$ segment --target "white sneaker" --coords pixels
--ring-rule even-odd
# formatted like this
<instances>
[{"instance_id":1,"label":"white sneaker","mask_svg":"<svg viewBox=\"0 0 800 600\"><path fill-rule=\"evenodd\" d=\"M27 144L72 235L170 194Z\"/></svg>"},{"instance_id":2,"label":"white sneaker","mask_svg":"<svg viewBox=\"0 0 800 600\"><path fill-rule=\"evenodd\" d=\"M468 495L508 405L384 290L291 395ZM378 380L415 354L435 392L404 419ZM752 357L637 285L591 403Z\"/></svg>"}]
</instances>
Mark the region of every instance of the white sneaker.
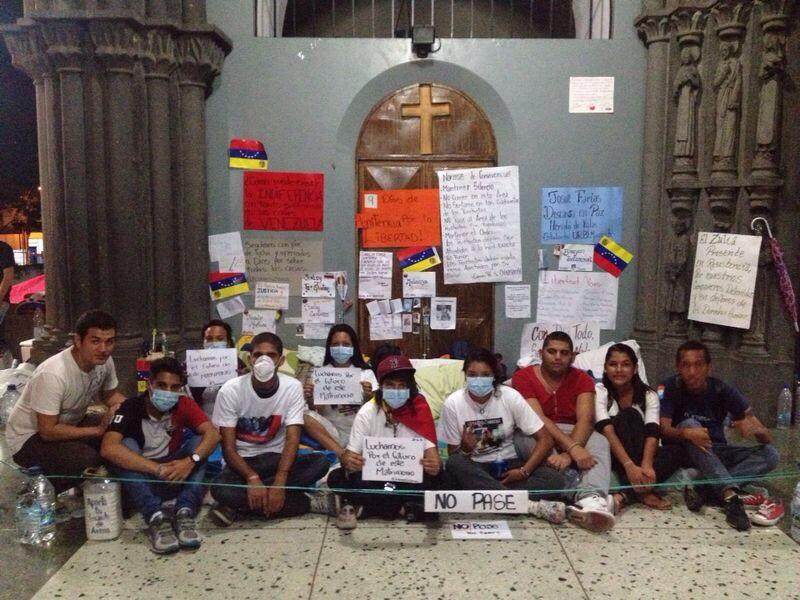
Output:
<instances>
[{"instance_id":1,"label":"white sneaker","mask_svg":"<svg viewBox=\"0 0 800 600\"><path fill-rule=\"evenodd\" d=\"M554 524L560 524L564 522L566 517L566 507L564 503L558 501L538 500L540 501L529 500L528 507L529 514Z\"/></svg>"},{"instance_id":2,"label":"white sneaker","mask_svg":"<svg viewBox=\"0 0 800 600\"><path fill-rule=\"evenodd\" d=\"M612 529L615 523L614 515L609 511L606 499L596 494L577 500L576 506L567 507L566 512L568 520L573 523L590 531L597 532L604 532Z\"/></svg>"}]
</instances>

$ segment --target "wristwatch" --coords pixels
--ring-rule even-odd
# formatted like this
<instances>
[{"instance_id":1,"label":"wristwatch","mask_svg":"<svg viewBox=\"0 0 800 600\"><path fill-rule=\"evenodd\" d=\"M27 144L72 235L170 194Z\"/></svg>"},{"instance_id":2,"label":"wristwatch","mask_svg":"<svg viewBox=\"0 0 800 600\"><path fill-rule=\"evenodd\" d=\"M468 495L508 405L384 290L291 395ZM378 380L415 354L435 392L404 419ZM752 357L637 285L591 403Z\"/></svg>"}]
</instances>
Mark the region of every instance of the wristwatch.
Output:
<instances>
[{"instance_id":1,"label":"wristwatch","mask_svg":"<svg viewBox=\"0 0 800 600\"><path fill-rule=\"evenodd\" d=\"M193 453L190 458L195 463L199 463L201 462L201 458L198 453Z\"/></svg>"}]
</instances>

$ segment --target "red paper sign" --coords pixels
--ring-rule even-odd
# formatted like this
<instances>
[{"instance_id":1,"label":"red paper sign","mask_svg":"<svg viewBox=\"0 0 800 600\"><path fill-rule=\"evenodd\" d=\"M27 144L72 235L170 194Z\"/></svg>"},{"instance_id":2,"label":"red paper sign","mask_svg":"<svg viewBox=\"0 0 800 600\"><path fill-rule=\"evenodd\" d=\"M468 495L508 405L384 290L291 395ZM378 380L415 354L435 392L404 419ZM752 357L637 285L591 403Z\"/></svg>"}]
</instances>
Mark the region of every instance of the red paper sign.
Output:
<instances>
[{"instance_id":1,"label":"red paper sign","mask_svg":"<svg viewBox=\"0 0 800 600\"><path fill-rule=\"evenodd\" d=\"M249 230L304 231L323 231L323 173L259 172L246 171L244 175L243 201L244 229Z\"/></svg>"},{"instance_id":2,"label":"red paper sign","mask_svg":"<svg viewBox=\"0 0 800 600\"><path fill-rule=\"evenodd\" d=\"M362 248L382 248L428 246L436 246L441 245L439 198L437 189L402 189L398 190L362 191L361 211L355 218L356 227L362 230Z\"/></svg>"}]
</instances>

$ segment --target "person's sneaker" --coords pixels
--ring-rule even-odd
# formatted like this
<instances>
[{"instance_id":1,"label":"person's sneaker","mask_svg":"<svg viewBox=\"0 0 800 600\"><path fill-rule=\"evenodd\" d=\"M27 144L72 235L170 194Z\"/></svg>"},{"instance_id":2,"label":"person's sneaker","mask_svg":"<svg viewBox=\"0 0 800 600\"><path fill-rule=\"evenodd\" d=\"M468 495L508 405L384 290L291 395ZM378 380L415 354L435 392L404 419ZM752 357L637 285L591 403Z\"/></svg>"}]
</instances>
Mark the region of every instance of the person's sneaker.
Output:
<instances>
[{"instance_id":1,"label":"person's sneaker","mask_svg":"<svg viewBox=\"0 0 800 600\"><path fill-rule=\"evenodd\" d=\"M593 532L604 532L612 529L615 523L614 515L609 510L607 501L603 498L596 494L577 500L576 506L571 506L566 508L566 514L567 518L570 522Z\"/></svg>"},{"instance_id":2,"label":"person's sneaker","mask_svg":"<svg viewBox=\"0 0 800 600\"><path fill-rule=\"evenodd\" d=\"M769 498L754 512L748 512L749 519L753 524L761 526L771 526L776 524L783 516L785 512L784 506L781 500L774 498Z\"/></svg>"},{"instance_id":3,"label":"person's sneaker","mask_svg":"<svg viewBox=\"0 0 800 600\"><path fill-rule=\"evenodd\" d=\"M439 513L433 512L426 512L424 509L424 504L419 502L406 502L403 506L403 512L407 523L424 522L435 522L439 520Z\"/></svg>"},{"instance_id":4,"label":"person's sneaker","mask_svg":"<svg viewBox=\"0 0 800 600\"><path fill-rule=\"evenodd\" d=\"M697 490L695 486L689 485L684 488L684 500L688 509L693 512L697 512L701 510L705 502L702 494Z\"/></svg>"},{"instance_id":5,"label":"person's sneaker","mask_svg":"<svg viewBox=\"0 0 800 600\"><path fill-rule=\"evenodd\" d=\"M173 525L180 547L185 548L198 548L202 542L202 538L197 531L194 516L190 508L184 507L177 511Z\"/></svg>"},{"instance_id":6,"label":"person's sneaker","mask_svg":"<svg viewBox=\"0 0 800 600\"><path fill-rule=\"evenodd\" d=\"M767 499L766 495L759 493L747 493L743 494L739 494L739 496L745 509L749 511L757 511L759 508Z\"/></svg>"},{"instance_id":7,"label":"person's sneaker","mask_svg":"<svg viewBox=\"0 0 800 600\"><path fill-rule=\"evenodd\" d=\"M564 522L566 518L566 506L563 502L544 500L529 500L528 507L529 514L554 524L560 524Z\"/></svg>"},{"instance_id":8,"label":"person's sneaker","mask_svg":"<svg viewBox=\"0 0 800 600\"><path fill-rule=\"evenodd\" d=\"M150 519L148 525L149 535L151 543L151 550L157 554L167 554L175 552L179 550L180 546L173 530L172 525L162 512L158 510Z\"/></svg>"},{"instance_id":9,"label":"person's sneaker","mask_svg":"<svg viewBox=\"0 0 800 600\"><path fill-rule=\"evenodd\" d=\"M332 516L337 515L336 498L335 494L324 488L320 488L315 493L306 493L306 495L309 499L310 503L310 512Z\"/></svg>"},{"instance_id":10,"label":"person's sneaker","mask_svg":"<svg viewBox=\"0 0 800 600\"><path fill-rule=\"evenodd\" d=\"M751 527L751 523L743 504L738 495L732 494L728 499L723 502L723 510L726 516L726 521L730 526L739 531L748 531Z\"/></svg>"},{"instance_id":11,"label":"person's sneaker","mask_svg":"<svg viewBox=\"0 0 800 600\"><path fill-rule=\"evenodd\" d=\"M357 515L355 506L349 503L345 503L341 507L336 518L335 524L338 529L343 530L351 530L356 528L357 524Z\"/></svg>"},{"instance_id":12,"label":"person's sneaker","mask_svg":"<svg viewBox=\"0 0 800 600\"><path fill-rule=\"evenodd\" d=\"M216 524L223 527L228 527L236 520L237 516L236 510L230 507L218 504L209 511L209 515Z\"/></svg>"}]
</instances>

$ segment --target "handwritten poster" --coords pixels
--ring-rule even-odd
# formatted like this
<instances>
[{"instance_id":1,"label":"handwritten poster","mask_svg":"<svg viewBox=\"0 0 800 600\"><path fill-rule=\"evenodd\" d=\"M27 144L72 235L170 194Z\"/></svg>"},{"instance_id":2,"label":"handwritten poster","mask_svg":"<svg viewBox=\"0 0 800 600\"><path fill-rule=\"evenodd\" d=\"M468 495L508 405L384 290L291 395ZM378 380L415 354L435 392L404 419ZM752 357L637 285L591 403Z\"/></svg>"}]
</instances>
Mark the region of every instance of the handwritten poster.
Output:
<instances>
[{"instance_id":1,"label":"handwritten poster","mask_svg":"<svg viewBox=\"0 0 800 600\"><path fill-rule=\"evenodd\" d=\"M561 271L540 271L538 283L537 321L555 323L589 321L597 321L601 329L615 329L619 280L606 272L594 272L576 273Z\"/></svg>"},{"instance_id":2,"label":"handwritten poster","mask_svg":"<svg viewBox=\"0 0 800 600\"><path fill-rule=\"evenodd\" d=\"M592 245L576 244L564 244L559 251L559 258L558 269L565 271L593 271L593 258L594 248Z\"/></svg>"},{"instance_id":3,"label":"handwritten poster","mask_svg":"<svg viewBox=\"0 0 800 600\"><path fill-rule=\"evenodd\" d=\"M401 190L377 190L364 192L362 210L355 218L357 228L361 229L362 248L385 248L423 246L436 246L441 244L438 189L403 189Z\"/></svg>"},{"instance_id":4,"label":"handwritten poster","mask_svg":"<svg viewBox=\"0 0 800 600\"><path fill-rule=\"evenodd\" d=\"M243 211L244 229L250 230L305 231L323 231L323 173L256 172L247 170L244 174L243 195Z\"/></svg>"},{"instance_id":5,"label":"handwritten poster","mask_svg":"<svg viewBox=\"0 0 800 600\"><path fill-rule=\"evenodd\" d=\"M362 456L366 462L361 474L364 481L386 481L416 483L422 483L423 473L421 462L424 450L424 441L420 438L403 438L365 437Z\"/></svg>"},{"instance_id":6,"label":"handwritten poster","mask_svg":"<svg viewBox=\"0 0 800 600\"><path fill-rule=\"evenodd\" d=\"M303 323L303 339L318 339L323 340L327 339L328 334L332 324L314 323Z\"/></svg>"},{"instance_id":7,"label":"handwritten poster","mask_svg":"<svg viewBox=\"0 0 800 600\"><path fill-rule=\"evenodd\" d=\"M750 327L754 291L758 267L758 261L762 238L757 236L704 232L699 232L693 276L688 316L690 320L746 329Z\"/></svg>"},{"instance_id":8,"label":"handwritten poster","mask_svg":"<svg viewBox=\"0 0 800 600\"><path fill-rule=\"evenodd\" d=\"M360 251L359 256L359 285L358 298L363 299L387 299L391 298L392 276L392 261L393 257L391 252Z\"/></svg>"},{"instance_id":9,"label":"handwritten poster","mask_svg":"<svg viewBox=\"0 0 800 600\"><path fill-rule=\"evenodd\" d=\"M270 238L251 236L246 235L244 239L244 247L248 279L253 280L286 282L290 283L290 293L295 296L300 294L302 276L306 272L313 272L321 270L323 243L322 239L313 239L274 237Z\"/></svg>"},{"instance_id":10,"label":"handwritten poster","mask_svg":"<svg viewBox=\"0 0 800 600\"><path fill-rule=\"evenodd\" d=\"M320 298L336 298L336 272L316 272L314 273L304 273L301 283L301 296L305 298L311 297Z\"/></svg>"},{"instance_id":11,"label":"handwritten poster","mask_svg":"<svg viewBox=\"0 0 800 600\"><path fill-rule=\"evenodd\" d=\"M231 317L244 312L246 308L241 296L236 296L232 298L218 302L216 306L216 309L221 319L227 319Z\"/></svg>"},{"instance_id":12,"label":"handwritten poster","mask_svg":"<svg viewBox=\"0 0 800 600\"><path fill-rule=\"evenodd\" d=\"M279 310L289 309L289 301L290 285L287 283L263 282L256 282L255 287L255 297L254 304L256 308Z\"/></svg>"},{"instance_id":13,"label":"handwritten poster","mask_svg":"<svg viewBox=\"0 0 800 600\"><path fill-rule=\"evenodd\" d=\"M301 306L301 319L303 323L332 323L336 322L335 309L335 300L324 298L303 298Z\"/></svg>"},{"instance_id":14,"label":"handwritten poster","mask_svg":"<svg viewBox=\"0 0 800 600\"><path fill-rule=\"evenodd\" d=\"M520 358L528 356L532 357L534 363L540 362L540 352L545 337L552 331L564 331L573 339L574 351L578 353L594 350L600 347L600 327L596 321L569 324L557 323L527 323L523 328L520 343Z\"/></svg>"},{"instance_id":15,"label":"handwritten poster","mask_svg":"<svg viewBox=\"0 0 800 600\"><path fill-rule=\"evenodd\" d=\"M381 340L401 339L403 336L403 314L382 314L371 314L369 318L369 337L370 341Z\"/></svg>"},{"instance_id":16,"label":"handwritten poster","mask_svg":"<svg viewBox=\"0 0 800 600\"><path fill-rule=\"evenodd\" d=\"M438 171L439 183L445 284L471 283L504 281L511 282L522 280L518 171L516 166L490 168Z\"/></svg>"},{"instance_id":17,"label":"handwritten poster","mask_svg":"<svg viewBox=\"0 0 800 600\"><path fill-rule=\"evenodd\" d=\"M235 231L226 233L210 235L208 237L208 241L209 257L211 262L224 262L224 257L242 257L244 253L240 231ZM222 265L219 270L223 270Z\"/></svg>"},{"instance_id":18,"label":"handwritten poster","mask_svg":"<svg viewBox=\"0 0 800 600\"><path fill-rule=\"evenodd\" d=\"M403 297L408 298L417 298L432 297L436 295L436 277L435 273L427 272L404 272L402 280L403 282Z\"/></svg>"},{"instance_id":19,"label":"handwritten poster","mask_svg":"<svg viewBox=\"0 0 800 600\"><path fill-rule=\"evenodd\" d=\"M362 388L360 383L361 369L353 367L349 368L317 367L313 369L314 388L313 397L315 405L339 405L344 404L361 405L363 396Z\"/></svg>"},{"instance_id":20,"label":"handwritten poster","mask_svg":"<svg viewBox=\"0 0 800 600\"><path fill-rule=\"evenodd\" d=\"M623 187L595 187L589 188L566 187L562 188L541 188L541 208L540 235L542 244L595 244L603 234L618 240L622 238Z\"/></svg>"},{"instance_id":21,"label":"handwritten poster","mask_svg":"<svg viewBox=\"0 0 800 600\"><path fill-rule=\"evenodd\" d=\"M529 284L510 284L505 286L505 310L506 318L520 318L529 319L531 315L531 292Z\"/></svg>"},{"instance_id":22,"label":"handwritten poster","mask_svg":"<svg viewBox=\"0 0 800 600\"><path fill-rule=\"evenodd\" d=\"M249 309L242 316L242 335L255 335L262 332L276 333L275 320L275 310Z\"/></svg>"},{"instance_id":23,"label":"handwritten poster","mask_svg":"<svg viewBox=\"0 0 800 600\"><path fill-rule=\"evenodd\" d=\"M569 86L569 113L614 113L614 77L570 77Z\"/></svg>"},{"instance_id":24,"label":"handwritten poster","mask_svg":"<svg viewBox=\"0 0 800 600\"><path fill-rule=\"evenodd\" d=\"M192 387L206 387L220 385L237 376L237 351L233 348L227 349L212 349L186 350L186 366L188 385Z\"/></svg>"},{"instance_id":25,"label":"handwritten poster","mask_svg":"<svg viewBox=\"0 0 800 600\"><path fill-rule=\"evenodd\" d=\"M455 330L456 326L457 306L457 297L434 297L431 302L430 326L431 330Z\"/></svg>"}]
</instances>

